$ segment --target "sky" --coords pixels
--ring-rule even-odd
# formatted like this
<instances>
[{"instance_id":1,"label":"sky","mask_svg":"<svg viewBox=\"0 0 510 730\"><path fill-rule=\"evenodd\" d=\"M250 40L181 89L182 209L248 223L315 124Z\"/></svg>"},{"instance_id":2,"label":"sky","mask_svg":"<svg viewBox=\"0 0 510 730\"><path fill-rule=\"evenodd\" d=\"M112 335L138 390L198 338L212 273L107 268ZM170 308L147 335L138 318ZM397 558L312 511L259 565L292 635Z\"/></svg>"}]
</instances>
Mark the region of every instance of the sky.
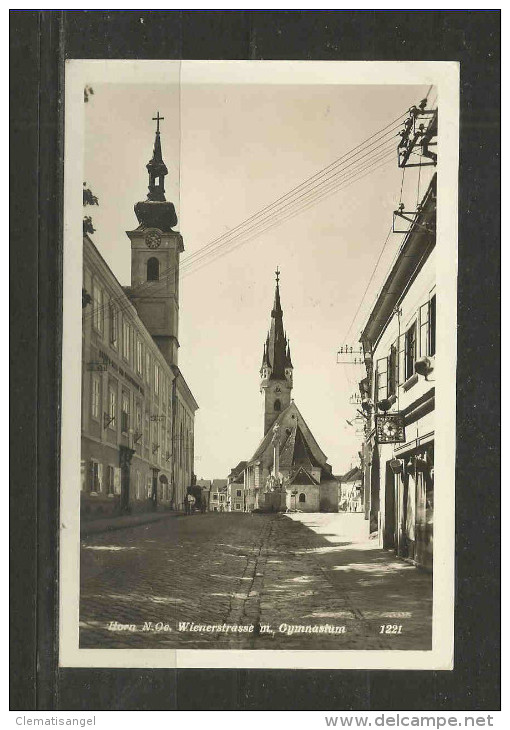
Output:
<instances>
[{"instance_id":1,"label":"sky","mask_svg":"<svg viewBox=\"0 0 510 730\"><path fill-rule=\"evenodd\" d=\"M206 265L182 270L180 297L179 365L199 405L195 423L195 472L200 479L224 478L235 464L251 457L263 435L263 398L259 391L261 358L274 297L275 269L279 267L284 326L290 340L294 370L293 398L336 474L343 474L356 462L363 435L346 422L356 416L356 407L348 402L365 372L356 366L336 365L336 353L342 344L358 346L359 334L403 236L391 233L374 276L374 268L401 197L407 208L415 208L417 196L424 191L431 172L407 171L402 185L402 172L396 164L396 135L394 160L304 211L297 209L285 222L236 247L224 247L225 255L207 259ZM99 207L89 208L96 231L91 237L122 284L130 284L130 243L125 233L138 225L133 210L135 203L146 198L148 179L145 167L153 152L156 111L162 115L161 136L163 155L170 174L165 179L166 197L175 204L185 247L181 262L287 192L383 128L427 94L428 86L300 84L179 83L178 72L164 83L95 83L85 111L84 179L99 200ZM362 302L370 276L374 277Z\"/></svg>"}]
</instances>

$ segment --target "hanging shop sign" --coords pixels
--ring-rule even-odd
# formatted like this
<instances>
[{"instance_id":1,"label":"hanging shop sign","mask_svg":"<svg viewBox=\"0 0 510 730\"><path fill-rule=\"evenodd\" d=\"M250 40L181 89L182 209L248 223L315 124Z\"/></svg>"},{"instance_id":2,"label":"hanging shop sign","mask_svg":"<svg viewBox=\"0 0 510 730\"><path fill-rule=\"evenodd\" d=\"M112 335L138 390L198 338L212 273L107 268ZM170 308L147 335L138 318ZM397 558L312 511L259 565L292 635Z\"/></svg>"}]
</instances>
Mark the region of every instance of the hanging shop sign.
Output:
<instances>
[{"instance_id":1,"label":"hanging shop sign","mask_svg":"<svg viewBox=\"0 0 510 730\"><path fill-rule=\"evenodd\" d=\"M375 429L376 443L381 444L398 443L405 442L405 433L404 416L400 413L380 414L375 416Z\"/></svg>"}]
</instances>

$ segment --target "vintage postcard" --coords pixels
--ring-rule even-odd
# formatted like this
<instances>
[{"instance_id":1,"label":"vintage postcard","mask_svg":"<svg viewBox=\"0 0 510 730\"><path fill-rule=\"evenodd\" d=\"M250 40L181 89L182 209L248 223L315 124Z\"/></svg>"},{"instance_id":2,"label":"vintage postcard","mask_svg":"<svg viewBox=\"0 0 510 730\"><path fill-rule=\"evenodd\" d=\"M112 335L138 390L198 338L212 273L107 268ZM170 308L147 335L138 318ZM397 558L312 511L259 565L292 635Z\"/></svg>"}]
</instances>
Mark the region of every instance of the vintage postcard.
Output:
<instances>
[{"instance_id":1,"label":"vintage postcard","mask_svg":"<svg viewBox=\"0 0 510 730\"><path fill-rule=\"evenodd\" d=\"M205 667L451 669L453 665L455 403L459 68L451 62L70 61L65 66L64 296L60 583L60 665L82 667Z\"/></svg>"}]
</instances>

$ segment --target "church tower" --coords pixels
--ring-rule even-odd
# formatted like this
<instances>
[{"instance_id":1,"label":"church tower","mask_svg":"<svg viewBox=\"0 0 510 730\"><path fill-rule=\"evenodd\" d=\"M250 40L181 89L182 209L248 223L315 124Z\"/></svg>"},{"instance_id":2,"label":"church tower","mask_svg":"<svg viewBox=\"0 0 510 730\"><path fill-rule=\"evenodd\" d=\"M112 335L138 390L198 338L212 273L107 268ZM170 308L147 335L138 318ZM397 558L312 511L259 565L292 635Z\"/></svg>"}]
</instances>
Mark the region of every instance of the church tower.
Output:
<instances>
[{"instance_id":1,"label":"church tower","mask_svg":"<svg viewBox=\"0 0 510 730\"><path fill-rule=\"evenodd\" d=\"M182 237L179 232L171 229L178 224L174 205L165 199L164 179L168 172L162 154L159 124L164 118L159 116L159 111L154 119L157 124L152 158L146 166L148 172L149 180L147 200L137 203L134 208L139 224L135 230L126 232L131 242L131 288L126 290L140 317L160 349L169 365L177 365L178 355L179 283L179 257L184 248Z\"/></svg>"},{"instance_id":2,"label":"church tower","mask_svg":"<svg viewBox=\"0 0 510 730\"><path fill-rule=\"evenodd\" d=\"M276 284L274 304L272 309L270 330L264 345L262 363L260 371L261 379L260 389L264 396L264 435L268 432L282 411L290 405L293 382L293 367L290 352L290 346L283 328L283 311L281 307L279 285L280 272L277 267L276 274Z\"/></svg>"}]
</instances>

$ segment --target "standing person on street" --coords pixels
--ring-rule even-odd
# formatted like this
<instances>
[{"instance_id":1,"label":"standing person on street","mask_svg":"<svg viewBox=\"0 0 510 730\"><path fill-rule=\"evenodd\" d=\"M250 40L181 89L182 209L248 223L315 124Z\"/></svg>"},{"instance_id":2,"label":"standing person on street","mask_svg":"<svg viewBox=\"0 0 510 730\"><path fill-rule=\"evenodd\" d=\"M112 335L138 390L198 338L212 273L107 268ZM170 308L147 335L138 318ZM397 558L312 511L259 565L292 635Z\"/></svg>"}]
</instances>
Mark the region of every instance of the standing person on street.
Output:
<instances>
[{"instance_id":1,"label":"standing person on street","mask_svg":"<svg viewBox=\"0 0 510 730\"><path fill-rule=\"evenodd\" d=\"M187 515L190 515L192 511L192 508L195 502L195 497L190 493L186 494L185 505L186 505L185 510Z\"/></svg>"}]
</instances>

